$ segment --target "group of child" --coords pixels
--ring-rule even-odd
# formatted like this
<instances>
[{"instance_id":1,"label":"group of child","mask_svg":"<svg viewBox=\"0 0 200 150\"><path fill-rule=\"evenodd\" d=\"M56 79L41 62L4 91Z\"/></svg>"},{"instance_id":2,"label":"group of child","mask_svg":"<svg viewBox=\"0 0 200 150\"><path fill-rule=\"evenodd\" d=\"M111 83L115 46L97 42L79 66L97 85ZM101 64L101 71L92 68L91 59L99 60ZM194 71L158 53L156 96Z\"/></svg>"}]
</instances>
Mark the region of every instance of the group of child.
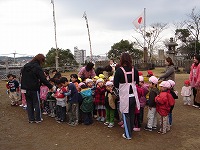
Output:
<instances>
[{"instance_id":1,"label":"group of child","mask_svg":"<svg viewBox=\"0 0 200 150\"><path fill-rule=\"evenodd\" d=\"M118 109L120 104L117 89L114 88L113 81L114 80L113 75L106 80L103 74L96 76L92 79L86 79L83 81L75 74L71 74L70 77L71 82L70 83L66 77L51 78L47 75L48 80L53 86L53 91L48 89L45 85L41 85L40 90L41 107L42 113L48 115L53 118L59 123L68 121L68 125L75 126L80 123L84 123L85 125L89 125L93 123L93 118L96 118L96 120L103 123L111 129L114 125L114 120L117 113L120 119L122 118ZM175 103L175 99L178 99L177 93L178 92L174 90L175 82L171 80L163 81L159 84L159 79L153 75L152 71L148 73L148 84L144 82L144 78L141 71L139 74L139 83L137 86L138 97L140 102L140 110L136 109L134 113L135 113L134 125L133 131L140 131L143 122L144 110L145 106L148 106L147 123L144 129L150 131L157 130L157 112L160 117L160 128L157 133L165 134L168 130L169 131L172 124L172 111ZM6 85L9 90L9 96L11 100L11 105L14 106L19 104L19 97L20 85L18 81L16 80L14 75L10 74L6 77L8 77L8 81ZM182 89L181 94L183 97L184 105L191 105L191 89L188 81L185 81L185 85ZM25 96L21 88L21 98L23 99L22 106L26 107ZM123 127L123 121L117 123Z\"/></svg>"}]
</instances>

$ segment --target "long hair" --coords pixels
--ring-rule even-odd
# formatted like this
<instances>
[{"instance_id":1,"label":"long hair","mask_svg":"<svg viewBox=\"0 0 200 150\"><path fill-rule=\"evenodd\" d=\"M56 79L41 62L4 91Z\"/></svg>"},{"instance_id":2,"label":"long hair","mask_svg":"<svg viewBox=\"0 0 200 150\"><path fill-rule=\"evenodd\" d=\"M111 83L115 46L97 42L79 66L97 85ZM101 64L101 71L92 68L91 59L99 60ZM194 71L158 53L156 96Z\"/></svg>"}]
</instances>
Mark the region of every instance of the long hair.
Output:
<instances>
[{"instance_id":1,"label":"long hair","mask_svg":"<svg viewBox=\"0 0 200 150\"><path fill-rule=\"evenodd\" d=\"M198 60L198 63L196 65L197 67L200 62L200 55L196 54L195 53L194 58Z\"/></svg>"},{"instance_id":2,"label":"long hair","mask_svg":"<svg viewBox=\"0 0 200 150\"><path fill-rule=\"evenodd\" d=\"M174 64L171 58L169 57L167 58L166 59L166 60L169 64L169 66L174 65Z\"/></svg>"},{"instance_id":3,"label":"long hair","mask_svg":"<svg viewBox=\"0 0 200 150\"><path fill-rule=\"evenodd\" d=\"M125 66L132 67L132 61L131 56L127 53L122 53L120 60L120 66Z\"/></svg>"},{"instance_id":4,"label":"long hair","mask_svg":"<svg viewBox=\"0 0 200 150\"><path fill-rule=\"evenodd\" d=\"M42 54L38 54L30 61L32 62L37 61L41 66L45 61L45 56Z\"/></svg>"}]
</instances>

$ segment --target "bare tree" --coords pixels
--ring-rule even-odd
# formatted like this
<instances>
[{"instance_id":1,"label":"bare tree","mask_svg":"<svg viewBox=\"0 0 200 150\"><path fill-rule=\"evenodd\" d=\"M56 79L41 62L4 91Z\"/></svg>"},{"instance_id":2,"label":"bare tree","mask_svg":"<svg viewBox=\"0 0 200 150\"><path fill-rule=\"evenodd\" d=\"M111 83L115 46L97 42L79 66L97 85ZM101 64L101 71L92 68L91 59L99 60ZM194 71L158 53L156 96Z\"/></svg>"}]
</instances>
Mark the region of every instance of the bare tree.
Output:
<instances>
[{"instance_id":1,"label":"bare tree","mask_svg":"<svg viewBox=\"0 0 200 150\"><path fill-rule=\"evenodd\" d=\"M150 59L151 61L155 48L159 47L158 46L158 43L161 42L162 37L160 36L162 32L166 29L167 25L166 23L155 23L151 25L149 26L151 27L147 27L145 33L144 33L143 29L138 30L134 30L142 36L146 43L146 47L147 47ZM145 43L138 38L134 37L133 37L137 46L141 48L142 49L144 49L144 44L142 43Z\"/></svg>"}]
</instances>

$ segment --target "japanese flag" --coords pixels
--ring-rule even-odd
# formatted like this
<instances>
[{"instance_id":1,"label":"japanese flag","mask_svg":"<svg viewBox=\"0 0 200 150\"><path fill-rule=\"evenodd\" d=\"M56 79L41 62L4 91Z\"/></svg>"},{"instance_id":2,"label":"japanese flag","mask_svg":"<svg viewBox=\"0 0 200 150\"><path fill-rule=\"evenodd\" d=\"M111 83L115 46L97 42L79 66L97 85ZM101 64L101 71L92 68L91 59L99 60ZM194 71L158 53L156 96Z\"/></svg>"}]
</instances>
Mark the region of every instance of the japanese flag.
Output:
<instances>
[{"instance_id":1,"label":"japanese flag","mask_svg":"<svg viewBox=\"0 0 200 150\"><path fill-rule=\"evenodd\" d=\"M141 27L140 26L143 24L144 20L144 11L140 16L136 17L138 18L134 20L133 23L134 25L137 29Z\"/></svg>"}]
</instances>

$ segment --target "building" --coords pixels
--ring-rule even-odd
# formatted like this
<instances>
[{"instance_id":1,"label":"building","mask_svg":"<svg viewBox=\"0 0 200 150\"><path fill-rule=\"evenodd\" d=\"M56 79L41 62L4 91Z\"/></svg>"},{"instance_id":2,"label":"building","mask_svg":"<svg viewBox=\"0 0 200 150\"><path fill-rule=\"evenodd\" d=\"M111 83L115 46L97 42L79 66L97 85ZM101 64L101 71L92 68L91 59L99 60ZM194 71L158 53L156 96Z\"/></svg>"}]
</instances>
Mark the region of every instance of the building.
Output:
<instances>
[{"instance_id":1,"label":"building","mask_svg":"<svg viewBox=\"0 0 200 150\"><path fill-rule=\"evenodd\" d=\"M77 63L81 64L85 63L86 57L86 50L79 50L78 47L74 47L74 55L75 59L77 62Z\"/></svg>"}]
</instances>

